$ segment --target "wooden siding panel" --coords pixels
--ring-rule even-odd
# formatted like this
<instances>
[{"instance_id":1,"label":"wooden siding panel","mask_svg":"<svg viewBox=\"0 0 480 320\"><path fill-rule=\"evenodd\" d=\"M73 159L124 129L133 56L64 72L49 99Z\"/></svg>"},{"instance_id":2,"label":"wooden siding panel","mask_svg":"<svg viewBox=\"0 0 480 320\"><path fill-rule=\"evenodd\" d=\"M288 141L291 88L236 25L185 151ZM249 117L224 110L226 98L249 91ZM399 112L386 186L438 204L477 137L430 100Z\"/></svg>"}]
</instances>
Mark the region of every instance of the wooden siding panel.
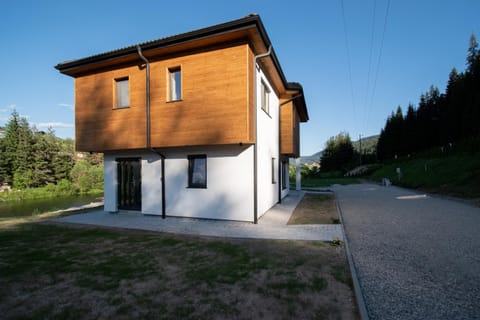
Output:
<instances>
[{"instance_id":1,"label":"wooden siding panel","mask_svg":"<svg viewBox=\"0 0 480 320\"><path fill-rule=\"evenodd\" d=\"M198 145L252 143L249 133L249 109L247 92L248 88L246 44L208 51L200 52L186 56L155 62L152 71L153 76L152 81L160 88L152 93L152 134L151 138L153 147L162 147ZM181 66L182 76L182 101L166 102L166 74L169 67Z\"/></svg>"},{"instance_id":2,"label":"wooden siding panel","mask_svg":"<svg viewBox=\"0 0 480 320\"><path fill-rule=\"evenodd\" d=\"M164 147L198 145L254 143L253 120L253 99L251 90L253 80L249 74L253 57L248 44L236 44L162 60L151 58L151 142L153 147ZM141 149L146 147L145 71L137 66L132 66L116 70L101 72L76 78L75 83L75 92L76 146L78 151L97 151ZM180 66L182 75L182 101L167 102L168 68ZM130 108L115 109L115 79L129 76Z\"/></svg>"},{"instance_id":3,"label":"wooden siding panel","mask_svg":"<svg viewBox=\"0 0 480 320\"><path fill-rule=\"evenodd\" d=\"M300 118L296 109L293 102L289 102L282 106L281 107L280 131L281 137L281 154L296 157L300 157Z\"/></svg>"},{"instance_id":4,"label":"wooden siding panel","mask_svg":"<svg viewBox=\"0 0 480 320\"><path fill-rule=\"evenodd\" d=\"M288 155L293 153L294 146L293 145L293 103L289 102L281 107L280 127L281 141L281 145L280 149L282 154Z\"/></svg>"},{"instance_id":5,"label":"wooden siding panel","mask_svg":"<svg viewBox=\"0 0 480 320\"><path fill-rule=\"evenodd\" d=\"M119 70L104 72L92 75L76 78L75 83L75 105L76 145L77 151L102 151L124 149L145 148L145 76L136 66ZM130 108L115 109L115 79L129 77Z\"/></svg>"}]
</instances>

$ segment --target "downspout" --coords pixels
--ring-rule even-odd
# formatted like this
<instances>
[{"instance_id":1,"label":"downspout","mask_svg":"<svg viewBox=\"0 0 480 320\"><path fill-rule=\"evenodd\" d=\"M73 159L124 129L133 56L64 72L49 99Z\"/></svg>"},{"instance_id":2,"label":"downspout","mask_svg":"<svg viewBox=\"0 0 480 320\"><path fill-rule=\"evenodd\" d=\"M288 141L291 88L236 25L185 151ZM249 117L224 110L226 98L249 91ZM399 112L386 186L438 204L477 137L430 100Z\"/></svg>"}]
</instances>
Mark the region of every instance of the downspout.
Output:
<instances>
[{"instance_id":1,"label":"downspout","mask_svg":"<svg viewBox=\"0 0 480 320\"><path fill-rule=\"evenodd\" d=\"M279 104L278 111L278 153L279 157L278 168L278 184L279 182L278 189L278 203L280 203L281 205L282 199L282 184L284 183L283 178L283 174L282 170L283 164L281 150L281 104Z\"/></svg>"},{"instance_id":2,"label":"downspout","mask_svg":"<svg viewBox=\"0 0 480 320\"><path fill-rule=\"evenodd\" d=\"M150 67L149 62L142 53L140 45L137 45L137 49L139 57L145 62L146 68L146 147L147 149L151 149L150 133Z\"/></svg>"},{"instance_id":3,"label":"downspout","mask_svg":"<svg viewBox=\"0 0 480 320\"><path fill-rule=\"evenodd\" d=\"M137 51L140 58L145 62L146 70L146 149L151 151L156 154L160 156L161 160L161 174L162 196L162 218L165 219L166 217L166 206L165 199L166 201L165 188L165 156L153 148L151 146L151 130L150 125L151 121L150 116L150 66L149 62L143 54L140 45L137 45Z\"/></svg>"},{"instance_id":4,"label":"downspout","mask_svg":"<svg viewBox=\"0 0 480 320\"><path fill-rule=\"evenodd\" d=\"M258 127L257 110L258 104L257 91L257 72L256 74L257 61L262 58L269 56L271 54L272 46L270 45L267 52L265 53L254 56L254 108L255 130L255 136L254 153L253 158L254 156L254 224L258 224L258 178L257 180L258 172L257 164L258 134Z\"/></svg>"}]
</instances>

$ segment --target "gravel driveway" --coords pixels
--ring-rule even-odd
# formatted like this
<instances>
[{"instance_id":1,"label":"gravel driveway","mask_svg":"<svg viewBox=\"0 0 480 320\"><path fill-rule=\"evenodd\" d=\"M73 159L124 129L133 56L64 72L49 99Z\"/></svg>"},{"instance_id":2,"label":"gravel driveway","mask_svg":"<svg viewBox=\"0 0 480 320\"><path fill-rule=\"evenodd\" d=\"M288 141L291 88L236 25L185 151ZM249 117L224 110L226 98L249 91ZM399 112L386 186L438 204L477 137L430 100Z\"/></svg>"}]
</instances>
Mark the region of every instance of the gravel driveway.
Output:
<instances>
[{"instance_id":1,"label":"gravel driveway","mask_svg":"<svg viewBox=\"0 0 480 320\"><path fill-rule=\"evenodd\" d=\"M334 186L343 215L345 229L370 319L480 319L480 209L460 202L442 199L395 187L384 187L371 184Z\"/></svg>"}]
</instances>

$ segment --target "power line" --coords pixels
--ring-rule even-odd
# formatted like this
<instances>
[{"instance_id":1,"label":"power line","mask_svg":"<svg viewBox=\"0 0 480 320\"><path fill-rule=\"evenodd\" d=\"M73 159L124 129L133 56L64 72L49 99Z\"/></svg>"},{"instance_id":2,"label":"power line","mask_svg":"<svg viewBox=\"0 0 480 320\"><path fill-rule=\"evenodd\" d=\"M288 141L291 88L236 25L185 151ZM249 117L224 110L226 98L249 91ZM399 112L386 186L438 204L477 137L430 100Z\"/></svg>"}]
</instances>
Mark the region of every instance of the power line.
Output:
<instances>
[{"instance_id":1,"label":"power line","mask_svg":"<svg viewBox=\"0 0 480 320\"><path fill-rule=\"evenodd\" d=\"M368 112L368 106L370 83L370 78L372 63L372 59L373 53L375 28L376 16L376 0L374 0L373 7L372 27L371 31L370 48L367 77L366 88L365 102L364 106L365 118L362 120L365 120L364 124L365 126L363 129L365 130L366 124L366 113Z\"/></svg>"},{"instance_id":2,"label":"power line","mask_svg":"<svg viewBox=\"0 0 480 320\"><path fill-rule=\"evenodd\" d=\"M351 62L349 46L347 30L345 15L344 3L343 0L341 0L341 4L342 18L344 30L345 41L347 57L347 61L349 77L350 89L354 119L355 124L356 122L356 112L354 94L353 88L352 73Z\"/></svg>"},{"instance_id":3,"label":"power line","mask_svg":"<svg viewBox=\"0 0 480 320\"><path fill-rule=\"evenodd\" d=\"M369 107L367 109L367 113L366 126L368 126L368 123L370 111L372 107L375 94L376 86L378 78L383 49L385 36L388 17L390 4L390 0L388 0L386 8L382 36L380 46L380 48L374 80L373 85L371 98Z\"/></svg>"}]
</instances>

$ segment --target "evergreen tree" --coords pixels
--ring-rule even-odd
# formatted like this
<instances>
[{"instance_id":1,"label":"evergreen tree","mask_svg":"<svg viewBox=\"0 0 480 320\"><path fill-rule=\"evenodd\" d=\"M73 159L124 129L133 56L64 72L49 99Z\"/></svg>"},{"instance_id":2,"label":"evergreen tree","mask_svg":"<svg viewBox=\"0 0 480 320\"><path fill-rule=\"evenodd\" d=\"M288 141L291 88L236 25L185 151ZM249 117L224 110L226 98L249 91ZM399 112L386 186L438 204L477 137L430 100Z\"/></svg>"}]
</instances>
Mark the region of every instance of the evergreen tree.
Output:
<instances>
[{"instance_id":1,"label":"evergreen tree","mask_svg":"<svg viewBox=\"0 0 480 320\"><path fill-rule=\"evenodd\" d=\"M330 138L327 142L321 158L321 171L332 171L339 170L346 171L354 158L354 149L350 137L348 133L343 132L335 136Z\"/></svg>"},{"instance_id":2,"label":"evergreen tree","mask_svg":"<svg viewBox=\"0 0 480 320\"><path fill-rule=\"evenodd\" d=\"M480 64L479 55L478 43L474 34L472 33L471 37L470 38L468 51L467 58L467 72L471 73L475 73L478 72L479 64Z\"/></svg>"},{"instance_id":3,"label":"evergreen tree","mask_svg":"<svg viewBox=\"0 0 480 320\"><path fill-rule=\"evenodd\" d=\"M20 117L17 111L15 109L12 113L10 118L5 127L5 134L2 140L2 151L1 172L3 181L11 185L13 182L13 176L15 169L15 161L19 136L19 127Z\"/></svg>"},{"instance_id":4,"label":"evergreen tree","mask_svg":"<svg viewBox=\"0 0 480 320\"><path fill-rule=\"evenodd\" d=\"M34 186L33 181L32 165L33 147L34 143L33 134L25 117L21 117L18 124L18 135L17 146L13 163L14 174L13 185L18 188L26 188Z\"/></svg>"}]
</instances>

